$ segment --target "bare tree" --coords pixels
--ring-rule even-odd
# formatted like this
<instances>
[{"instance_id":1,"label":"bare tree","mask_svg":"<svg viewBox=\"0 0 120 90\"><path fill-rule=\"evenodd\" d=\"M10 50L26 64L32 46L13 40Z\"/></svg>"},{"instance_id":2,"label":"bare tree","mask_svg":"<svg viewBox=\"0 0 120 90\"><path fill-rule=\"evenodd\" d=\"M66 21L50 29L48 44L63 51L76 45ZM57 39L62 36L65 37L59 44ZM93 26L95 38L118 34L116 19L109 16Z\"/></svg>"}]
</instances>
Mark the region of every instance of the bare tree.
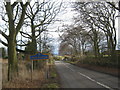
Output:
<instances>
[{"instance_id":1,"label":"bare tree","mask_svg":"<svg viewBox=\"0 0 120 90\"><path fill-rule=\"evenodd\" d=\"M40 36L42 32L47 31L47 26L54 22L55 20L56 15L59 13L61 7L61 3L59 4L55 2L51 1L42 1L44 2L38 1L40 2L33 2L35 3L31 5L30 3L27 9L26 15L26 19L24 25L25 27L29 27L31 28L31 32L30 30L31 33L27 33L20 31L21 35L26 38L29 38L31 41L31 43L33 47L31 50L32 53L36 53L37 49L37 41L36 41L39 36Z\"/></svg>"},{"instance_id":2,"label":"bare tree","mask_svg":"<svg viewBox=\"0 0 120 90\"><path fill-rule=\"evenodd\" d=\"M116 44L116 36L115 21L115 13L116 13L115 9L106 3L104 2L78 2L77 4L76 2L75 9L76 10L79 12L80 12L80 16L83 22L86 23L89 28L91 28L91 30L94 34L95 38L96 39L94 43L96 43L95 47L97 44L98 46L97 39L97 33L99 29L101 31L102 30L106 36L108 44L108 49L110 52L110 54L113 58L115 54L114 55Z\"/></svg>"},{"instance_id":3,"label":"bare tree","mask_svg":"<svg viewBox=\"0 0 120 90\"><path fill-rule=\"evenodd\" d=\"M61 37L61 41L62 39L61 45L66 45L65 49L67 46L71 46L72 51L71 49L72 53L72 54L80 56L81 54L81 56L85 54L85 51L87 47L87 45L89 42L89 38L87 34L89 34L82 28L84 27L78 26L79 27L71 26L73 27L68 26L68 28L66 32L65 31ZM63 49L65 48L60 48Z\"/></svg>"},{"instance_id":4,"label":"bare tree","mask_svg":"<svg viewBox=\"0 0 120 90\"><path fill-rule=\"evenodd\" d=\"M6 24L8 28L7 29L9 33L8 35L3 31L5 30L0 30L2 34L3 37L7 40L7 44L3 41L1 39L1 41L3 44L8 46L8 80L11 80L13 76L17 74L15 74L17 71L17 64L18 60L17 62L16 46L16 38L22 26L24 21L25 13L27 7L29 3L29 1L27 1L24 5L23 2L14 2L12 5L11 2L4 1L6 2L3 2L5 6L5 16L2 16L2 19L8 24Z\"/></svg>"}]
</instances>

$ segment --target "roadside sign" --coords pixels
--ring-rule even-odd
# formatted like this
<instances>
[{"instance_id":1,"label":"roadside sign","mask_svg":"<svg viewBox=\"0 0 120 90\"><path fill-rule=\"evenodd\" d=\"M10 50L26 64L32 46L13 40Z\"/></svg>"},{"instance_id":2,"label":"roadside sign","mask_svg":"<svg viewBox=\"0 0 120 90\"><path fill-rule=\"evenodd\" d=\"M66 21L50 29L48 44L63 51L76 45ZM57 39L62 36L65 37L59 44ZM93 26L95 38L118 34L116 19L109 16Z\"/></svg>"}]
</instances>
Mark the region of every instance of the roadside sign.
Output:
<instances>
[{"instance_id":1,"label":"roadside sign","mask_svg":"<svg viewBox=\"0 0 120 90\"><path fill-rule=\"evenodd\" d=\"M30 59L33 60L38 60L49 59L49 55L45 55L41 53L37 53L36 55L30 56Z\"/></svg>"},{"instance_id":2,"label":"roadside sign","mask_svg":"<svg viewBox=\"0 0 120 90\"><path fill-rule=\"evenodd\" d=\"M32 65L31 68L32 66L31 71L31 82L33 77L33 76L32 72L33 74L33 60L45 60L49 59L49 55L45 55L41 53L38 53L35 55L30 56L31 61L32 59L31 64Z\"/></svg>"}]
</instances>

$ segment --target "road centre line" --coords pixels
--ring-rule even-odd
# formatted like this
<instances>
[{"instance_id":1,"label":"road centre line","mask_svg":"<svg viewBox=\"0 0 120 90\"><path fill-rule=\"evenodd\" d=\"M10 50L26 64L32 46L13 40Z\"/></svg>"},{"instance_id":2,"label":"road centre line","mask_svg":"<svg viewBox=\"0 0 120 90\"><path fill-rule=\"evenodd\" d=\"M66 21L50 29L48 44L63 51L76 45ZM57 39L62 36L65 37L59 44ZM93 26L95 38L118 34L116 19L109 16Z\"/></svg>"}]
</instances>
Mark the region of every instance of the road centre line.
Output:
<instances>
[{"instance_id":1,"label":"road centre line","mask_svg":"<svg viewBox=\"0 0 120 90\"><path fill-rule=\"evenodd\" d=\"M64 63L63 64L72 71L74 72L75 70L72 69Z\"/></svg>"},{"instance_id":2,"label":"road centre line","mask_svg":"<svg viewBox=\"0 0 120 90\"><path fill-rule=\"evenodd\" d=\"M110 90L115 90L110 87L99 82L93 79L86 75L79 72L78 73L83 76L92 81L98 84L99 85L100 85Z\"/></svg>"},{"instance_id":3,"label":"road centre line","mask_svg":"<svg viewBox=\"0 0 120 90\"><path fill-rule=\"evenodd\" d=\"M71 69L70 67L66 66L68 68L72 71L74 72L76 70Z\"/></svg>"},{"instance_id":4,"label":"road centre line","mask_svg":"<svg viewBox=\"0 0 120 90\"><path fill-rule=\"evenodd\" d=\"M93 79L86 75L79 72L78 71L79 74L88 79L96 83L101 86L106 88L110 90L115 90L110 87L97 81ZM64 65L72 71L74 72L75 70L72 69L68 66L64 64L66 63L63 63Z\"/></svg>"}]
</instances>

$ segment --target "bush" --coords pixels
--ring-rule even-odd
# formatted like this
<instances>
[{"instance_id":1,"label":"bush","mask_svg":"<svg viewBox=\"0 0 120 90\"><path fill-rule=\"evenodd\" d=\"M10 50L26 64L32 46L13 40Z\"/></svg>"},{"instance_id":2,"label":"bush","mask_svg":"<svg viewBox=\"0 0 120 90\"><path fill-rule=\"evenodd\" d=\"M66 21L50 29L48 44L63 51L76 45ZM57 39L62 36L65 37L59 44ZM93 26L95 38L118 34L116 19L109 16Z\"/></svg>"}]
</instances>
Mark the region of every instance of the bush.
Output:
<instances>
[{"instance_id":1,"label":"bush","mask_svg":"<svg viewBox=\"0 0 120 90\"><path fill-rule=\"evenodd\" d=\"M120 63L114 62L111 60L110 60L107 58L104 59L104 58L100 60L98 60L94 58L85 58L84 60L80 60L80 63L87 64L100 66L111 67L115 67L115 68L120 66L118 64Z\"/></svg>"},{"instance_id":2,"label":"bush","mask_svg":"<svg viewBox=\"0 0 120 90\"><path fill-rule=\"evenodd\" d=\"M55 60L59 60L57 61L62 60L60 57L56 56L55 55L53 59Z\"/></svg>"}]
</instances>

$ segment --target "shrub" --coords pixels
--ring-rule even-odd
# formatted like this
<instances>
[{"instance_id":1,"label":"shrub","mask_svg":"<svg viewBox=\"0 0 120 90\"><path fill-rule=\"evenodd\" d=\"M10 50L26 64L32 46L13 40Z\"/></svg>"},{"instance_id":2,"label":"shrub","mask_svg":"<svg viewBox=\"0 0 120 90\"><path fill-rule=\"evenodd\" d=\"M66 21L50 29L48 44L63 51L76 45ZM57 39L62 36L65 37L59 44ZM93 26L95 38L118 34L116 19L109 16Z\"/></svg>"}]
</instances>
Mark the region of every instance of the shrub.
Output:
<instances>
[{"instance_id":1,"label":"shrub","mask_svg":"<svg viewBox=\"0 0 120 90\"><path fill-rule=\"evenodd\" d=\"M100 60L98 60L94 58L85 58L84 60L80 60L80 63L87 64L100 66L111 67L119 67L119 63L115 62L112 62L114 61L107 59L109 58L103 58Z\"/></svg>"}]
</instances>

